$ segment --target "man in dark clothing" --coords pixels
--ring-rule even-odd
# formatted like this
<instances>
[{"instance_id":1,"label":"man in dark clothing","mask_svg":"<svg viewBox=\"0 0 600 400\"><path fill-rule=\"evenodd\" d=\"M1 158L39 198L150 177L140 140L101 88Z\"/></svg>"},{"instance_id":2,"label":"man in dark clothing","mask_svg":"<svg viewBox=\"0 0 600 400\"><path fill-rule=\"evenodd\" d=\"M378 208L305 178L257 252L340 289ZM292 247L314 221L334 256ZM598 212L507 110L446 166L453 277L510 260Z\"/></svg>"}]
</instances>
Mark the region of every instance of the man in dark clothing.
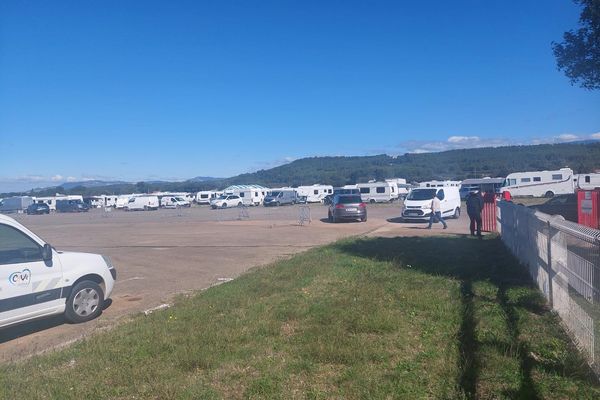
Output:
<instances>
[{"instance_id":1,"label":"man in dark clothing","mask_svg":"<svg viewBox=\"0 0 600 400\"><path fill-rule=\"evenodd\" d=\"M477 231L477 236L481 237L482 218L481 215L484 203L481 195L478 191L474 191L469 193L466 200L467 212L470 219L470 231L472 236L476 235L475 234L475 227Z\"/></svg>"}]
</instances>

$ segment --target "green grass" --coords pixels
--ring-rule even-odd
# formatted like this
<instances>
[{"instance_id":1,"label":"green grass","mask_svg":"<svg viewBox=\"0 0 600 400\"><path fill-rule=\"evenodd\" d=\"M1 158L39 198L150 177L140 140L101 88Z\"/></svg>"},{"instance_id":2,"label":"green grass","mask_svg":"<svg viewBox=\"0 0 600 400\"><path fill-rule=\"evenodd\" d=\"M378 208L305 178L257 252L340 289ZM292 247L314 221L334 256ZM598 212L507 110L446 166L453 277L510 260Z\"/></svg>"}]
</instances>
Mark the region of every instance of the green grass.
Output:
<instances>
[{"instance_id":1,"label":"green grass","mask_svg":"<svg viewBox=\"0 0 600 400\"><path fill-rule=\"evenodd\" d=\"M210 289L190 298L181 298L173 309L139 317L109 332L98 335L59 352L0 367L0 399L74 399L78 398L151 399L329 399L394 399L546 398L550 399L599 398L600 390L585 364L562 331L555 316L547 311L542 298L530 283L526 273L505 250L497 237L481 241L468 238L439 237L349 240L309 251L283 262L249 273L236 280Z\"/></svg>"}]
</instances>

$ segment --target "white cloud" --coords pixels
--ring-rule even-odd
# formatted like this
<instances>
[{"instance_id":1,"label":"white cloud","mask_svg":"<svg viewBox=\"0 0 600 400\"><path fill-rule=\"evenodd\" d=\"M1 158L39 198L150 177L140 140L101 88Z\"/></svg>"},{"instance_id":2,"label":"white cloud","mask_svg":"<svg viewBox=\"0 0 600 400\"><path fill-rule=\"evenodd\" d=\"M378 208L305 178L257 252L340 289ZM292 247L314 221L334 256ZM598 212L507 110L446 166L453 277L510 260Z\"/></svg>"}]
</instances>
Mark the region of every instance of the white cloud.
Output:
<instances>
[{"instance_id":1,"label":"white cloud","mask_svg":"<svg viewBox=\"0 0 600 400\"><path fill-rule=\"evenodd\" d=\"M63 176L59 174L53 176L49 179L53 182L59 182L64 180Z\"/></svg>"},{"instance_id":2,"label":"white cloud","mask_svg":"<svg viewBox=\"0 0 600 400\"><path fill-rule=\"evenodd\" d=\"M600 132L596 132L598 133L591 134L590 137L592 139L600 140Z\"/></svg>"},{"instance_id":3,"label":"white cloud","mask_svg":"<svg viewBox=\"0 0 600 400\"><path fill-rule=\"evenodd\" d=\"M579 136L572 134L562 134L555 137L556 140L562 142L566 142L579 140L580 138Z\"/></svg>"},{"instance_id":4,"label":"white cloud","mask_svg":"<svg viewBox=\"0 0 600 400\"><path fill-rule=\"evenodd\" d=\"M447 141L449 143L470 143L477 142L481 139L477 136L450 136Z\"/></svg>"}]
</instances>

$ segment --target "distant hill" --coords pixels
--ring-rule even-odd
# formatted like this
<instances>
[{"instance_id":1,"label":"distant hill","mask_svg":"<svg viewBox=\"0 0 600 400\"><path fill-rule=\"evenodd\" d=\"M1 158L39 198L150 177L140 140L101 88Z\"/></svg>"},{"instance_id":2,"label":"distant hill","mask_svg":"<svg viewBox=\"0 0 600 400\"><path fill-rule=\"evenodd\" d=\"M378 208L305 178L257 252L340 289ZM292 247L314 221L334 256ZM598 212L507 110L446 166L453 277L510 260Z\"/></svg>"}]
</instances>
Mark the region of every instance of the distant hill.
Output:
<instances>
[{"instance_id":1,"label":"distant hill","mask_svg":"<svg viewBox=\"0 0 600 400\"><path fill-rule=\"evenodd\" d=\"M214 181L223 180L223 178L207 177L198 176L190 179L186 181L190 182L207 182Z\"/></svg>"},{"instance_id":2,"label":"distant hill","mask_svg":"<svg viewBox=\"0 0 600 400\"><path fill-rule=\"evenodd\" d=\"M128 182L118 181L113 181L91 180L86 181L76 182L67 182L61 185L64 189L69 190L77 187L92 188L97 187L101 187L113 185L125 184Z\"/></svg>"},{"instance_id":3,"label":"distant hill","mask_svg":"<svg viewBox=\"0 0 600 400\"><path fill-rule=\"evenodd\" d=\"M93 187L75 187L70 190L64 187L48 188L46 193L66 192L87 195L161 191L179 191L194 192L202 190L221 189L233 184L258 184L269 187L308 185L318 183L340 186L346 184L396 177L406 178L409 182L436 179L451 179L462 180L467 178L492 177L504 177L512 172L551 169L556 169L568 166L577 173L592 172L600 169L600 142L593 142L499 147L453 150L435 153L407 154L394 157L386 155L343 157L313 157L301 159L273 168L222 179L198 177L182 182L161 182L157 183L139 182L135 184L123 183Z\"/></svg>"}]
</instances>

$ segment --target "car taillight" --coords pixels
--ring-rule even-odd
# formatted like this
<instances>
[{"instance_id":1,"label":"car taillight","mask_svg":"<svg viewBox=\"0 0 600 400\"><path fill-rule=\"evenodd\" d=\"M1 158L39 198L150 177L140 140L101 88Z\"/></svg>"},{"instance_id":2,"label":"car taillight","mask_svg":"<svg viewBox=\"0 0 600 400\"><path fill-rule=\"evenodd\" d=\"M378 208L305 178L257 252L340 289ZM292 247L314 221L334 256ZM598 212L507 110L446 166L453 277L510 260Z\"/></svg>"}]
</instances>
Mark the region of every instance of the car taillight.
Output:
<instances>
[{"instance_id":1,"label":"car taillight","mask_svg":"<svg viewBox=\"0 0 600 400\"><path fill-rule=\"evenodd\" d=\"M338 204L334 207L337 209L342 209L346 207L342 204Z\"/></svg>"},{"instance_id":2,"label":"car taillight","mask_svg":"<svg viewBox=\"0 0 600 400\"><path fill-rule=\"evenodd\" d=\"M359 204L360 209L361 208L365 208L366 207L366 203L362 202Z\"/></svg>"}]
</instances>

